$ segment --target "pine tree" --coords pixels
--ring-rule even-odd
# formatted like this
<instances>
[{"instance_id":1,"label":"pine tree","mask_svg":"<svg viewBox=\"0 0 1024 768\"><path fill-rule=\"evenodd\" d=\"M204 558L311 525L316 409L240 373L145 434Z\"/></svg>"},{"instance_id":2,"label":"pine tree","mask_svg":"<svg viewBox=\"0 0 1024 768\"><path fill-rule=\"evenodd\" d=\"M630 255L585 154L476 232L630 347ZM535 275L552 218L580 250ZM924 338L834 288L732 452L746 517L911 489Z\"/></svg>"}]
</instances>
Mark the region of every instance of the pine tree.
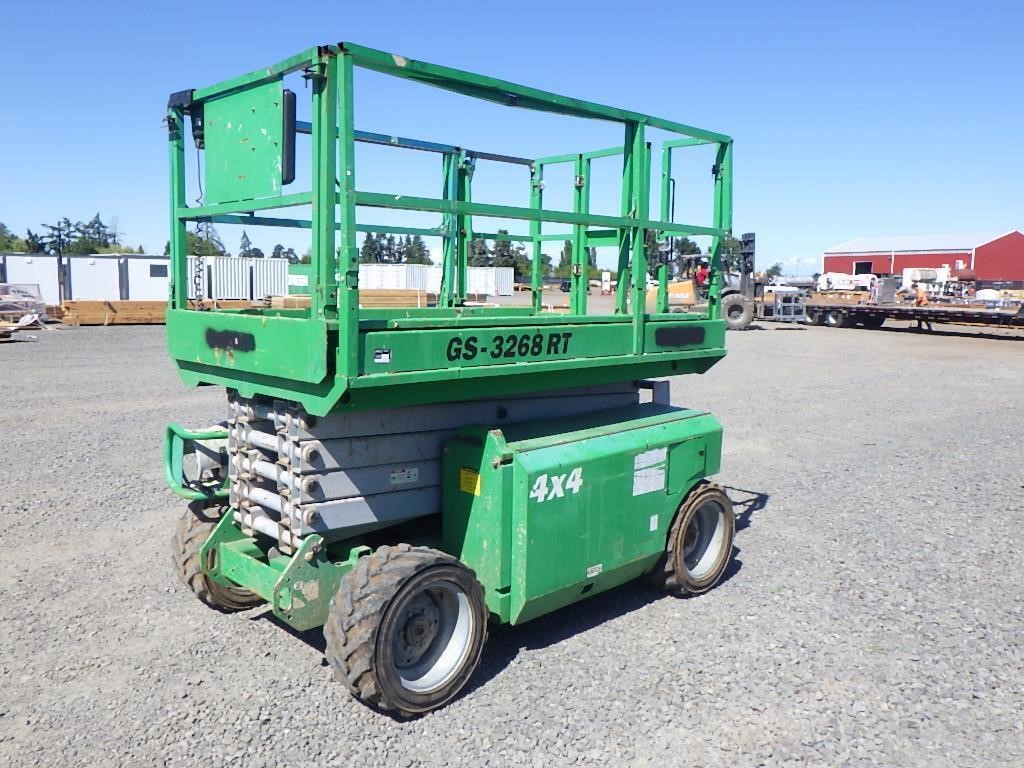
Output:
<instances>
[{"instance_id":1,"label":"pine tree","mask_svg":"<svg viewBox=\"0 0 1024 768\"><path fill-rule=\"evenodd\" d=\"M513 248L511 240L498 239L494 241L493 252L493 260L492 265L496 267L502 267L515 266L515 262L513 256ZM509 231L502 229L498 229L498 235L507 235Z\"/></svg>"},{"instance_id":2,"label":"pine tree","mask_svg":"<svg viewBox=\"0 0 1024 768\"><path fill-rule=\"evenodd\" d=\"M405 263L409 242L409 236L408 235L397 239L395 249L395 263L400 264Z\"/></svg>"},{"instance_id":3,"label":"pine tree","mask_svg":"<svg viewBox=\"0 0 1024 768\"><path fill-rule=\"evenodd\" d=\"M527 252L526 246L521 242L517 242L513 248L513 258L515 265L515 272L518 277L527 277L532 275L532 261Z\"/></svg>"},{"instance_id":4,"label":"pine tree","mask_svg":"<svg viewBox=\"0 0 1024 768\"><path fill-rule=\"evenodd\" d=\"M380 263L380 253L377 239L374 233L365 233L360 253L360 263Z\"/></svg>"},{"instance_id":5,"label":"pine tree","mask_svg":"<svg viewBox=\"0 0 1024 768\"><path fill-rule=\"evenodd\" d=\"M428 249L425 242L421 236L417 234L408 239L405 248L405 263L414 264L422 264L429 265L433 263L430 257Z\"/></svg>"},{"instance_id":6,"label":"pine tree","mask_svg":"<svg viewBox=\"0 0 1024 768\"><path fill-rule=\"evenodd\" d=\"M469 266L490 266L490 252L484 239L476 238L471 241L469 251Z\"/></svg>"},{"instance_id":7,"label":"pine tree","mask_svg":"<svg viewBox=\"0 0 1024 768\"><path fill-rule=\"evenodd\" d=\"M251 246L251 241L246 232L243 230L239 246L238 257L246 257L250 256Z\"/></svg>"}]
</instances>

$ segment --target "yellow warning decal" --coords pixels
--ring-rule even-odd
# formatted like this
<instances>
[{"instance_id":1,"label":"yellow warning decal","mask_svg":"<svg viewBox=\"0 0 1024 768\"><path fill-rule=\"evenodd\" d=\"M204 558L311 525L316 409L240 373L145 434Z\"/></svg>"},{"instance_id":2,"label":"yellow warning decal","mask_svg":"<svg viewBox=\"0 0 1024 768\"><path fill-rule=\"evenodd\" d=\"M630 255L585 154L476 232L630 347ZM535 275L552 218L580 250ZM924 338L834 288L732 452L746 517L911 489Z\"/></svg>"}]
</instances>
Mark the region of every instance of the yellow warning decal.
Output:
<instances>
[{"instance_id":1,"label":"yellow warning decal","mask_svg":"<svg viewBox=\"0 0 1024 768\"><path fill-rule=\"evenodd\" d=\"M461 467L459 471L459 487L460 491L478 496L481 494L481 479L479 473L467 467Z\"/></svg>"}]
</instances>

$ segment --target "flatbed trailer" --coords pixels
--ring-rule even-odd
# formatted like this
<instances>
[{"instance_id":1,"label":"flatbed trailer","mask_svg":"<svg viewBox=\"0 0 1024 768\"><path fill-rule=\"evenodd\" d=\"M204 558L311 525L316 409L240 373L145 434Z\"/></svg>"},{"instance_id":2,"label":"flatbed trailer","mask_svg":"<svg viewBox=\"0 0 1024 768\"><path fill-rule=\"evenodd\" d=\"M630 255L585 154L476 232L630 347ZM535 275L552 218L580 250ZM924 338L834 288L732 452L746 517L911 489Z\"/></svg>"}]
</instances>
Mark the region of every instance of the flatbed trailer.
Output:
<instances>
[{"instance_id":1,"label":"flatbed trailer","mask_svg":"<svg viewBox=\"0 0 1024 768\"><path fill-rule=\"evenodd\" d=\"M872 329L881 328L886 320L898 320L917 321L922 324L945 323L1024 328L1024 303L1018 307L988 307L980 305L953 305L933 304L919 307L907 304L862 304L813 301L806 304L807 323L814 325L825 325L831 327L862 327Z\"/></svg>"}]
</instances>

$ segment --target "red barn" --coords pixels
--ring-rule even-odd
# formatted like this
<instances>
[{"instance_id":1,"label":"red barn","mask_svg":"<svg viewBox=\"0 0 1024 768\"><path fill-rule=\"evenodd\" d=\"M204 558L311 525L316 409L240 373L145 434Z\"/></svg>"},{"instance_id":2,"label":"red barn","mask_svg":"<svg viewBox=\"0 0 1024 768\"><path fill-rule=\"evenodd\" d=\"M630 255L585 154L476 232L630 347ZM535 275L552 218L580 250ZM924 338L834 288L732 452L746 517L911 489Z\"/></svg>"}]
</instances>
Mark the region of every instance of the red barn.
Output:
<instances>
[{"instance_id":1,"label":"red barn","mask_svg":"<svg viewBox=\"0 0 1024 768\"><path fill-rule=\"evenodd\" d=\"M935 268L946 266L955 272L962 270L973 270L978 281L987 283L998 282L1024 283L1024 234L1018 231L1001 233L916 236L860 237L824 251L823 272L858 274L900 275L905 268Z\"/></svg>"}]
</instances>

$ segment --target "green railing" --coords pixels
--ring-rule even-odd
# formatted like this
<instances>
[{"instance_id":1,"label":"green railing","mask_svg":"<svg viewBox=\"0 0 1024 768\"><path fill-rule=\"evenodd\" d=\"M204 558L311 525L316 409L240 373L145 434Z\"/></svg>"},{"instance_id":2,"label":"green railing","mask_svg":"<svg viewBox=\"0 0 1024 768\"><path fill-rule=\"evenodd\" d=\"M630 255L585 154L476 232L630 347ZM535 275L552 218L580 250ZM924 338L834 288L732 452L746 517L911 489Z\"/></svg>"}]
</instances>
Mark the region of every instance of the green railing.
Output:
<instances>
[{"instance_id":1,"label":"green railing","mask_svg":"<svg viewBox=\"0 0 1024 768\"><path fill-rule=\"evenodd\" d=\"M442 282L435 316L439 322L464 316L450 311L463 305L468 294L467 271L473 238L504 239L532 244L532 312L539 316L542 308L542 244L553 240L570 240L573 244L568 322L587 314L589 247L615 247L618 252L618 281L612 317L632 324L630 345L621 353L644 354L646 323L668 319L667 264L658 265L659 289L656 311L649 315L646 300L648 272L647 247L652 238L662 242L677 236L710 236L711 277L706 318L718 319L721 240L731 233L732 141L728 136L644 114L575 99L476 74L417 61L349 43L313 48L273 66L208 87L174 94L168 106L171 176L172 310L188 310L187 225L194 222L307 228L312 235L309 309L266 317L270 320L303 319L319 326L308 333L309 344L337 330L337 359L325 368L311 360L292 366L301 380L312 382L329 372L352 379L360 375L359 325L380 316L359 308L357 232L381 231L443 238ZM353 71L356 66L505 105L621 124L624 132L621 147L549 157L523 158L355 130L353 118ZM441 198L412 197L359 190L354 159L356 141L441 154ZM674 222L670 205L673 150L700 145L715 145L713 218L710 227ZM515 164L530 169L530 205L522 207L473 201L472 176L478 159ZM621 156L621 204L618 216L590 212L592 160ZM206 199L199 205L186 205L186 117L191 119L192 136L204 153ZM571 164L574 178L572 211L544 208L544 170L557 164ZM440 214L436 228L381 225L357 221L357 213L376 208ZM295 134L312 136L311 189L286 193ZM649 127L678 135L662 144L661 211L658 219L650 218L651 145L644 136ZM283 78L298 72L310 84L312 120L304 123L291 118ZM528 221L529 235L476 231L475 225L485 218ZM313 214L307 219L290 218L277 212L295 206L309 206ZM264 362L278 379L286 379L291 369L266 356ZM496 325L522 312L492 310Z\"/></svg>"}]
</instances>

